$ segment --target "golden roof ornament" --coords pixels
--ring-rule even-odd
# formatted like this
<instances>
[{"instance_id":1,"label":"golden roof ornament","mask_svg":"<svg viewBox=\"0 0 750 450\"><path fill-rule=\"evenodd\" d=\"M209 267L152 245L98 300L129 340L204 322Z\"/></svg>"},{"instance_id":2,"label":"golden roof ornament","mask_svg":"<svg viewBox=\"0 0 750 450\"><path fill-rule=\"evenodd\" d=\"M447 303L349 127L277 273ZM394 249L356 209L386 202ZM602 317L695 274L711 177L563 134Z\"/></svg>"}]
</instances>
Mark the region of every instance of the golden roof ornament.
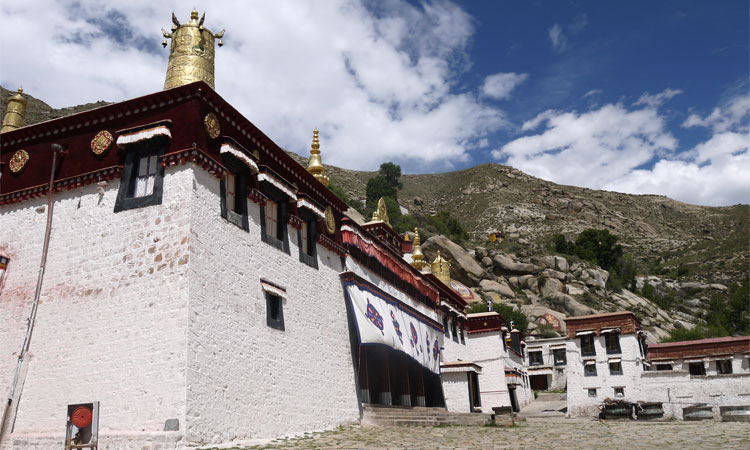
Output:
<instances>
[{"instance_id":1,"label":"golden roof ornament","mask_svg":"<svg viewBox=\"0 0 750 450\"><path fill-rule=\"evenodd\" d=\"M162 29L163 39L162 46L167 47L167 39L171 39L169 59L164 89L168 89L198 81L204 81L214 89L214 39L218 39L218 46L222 47L225 30L215 34L204 27L205 12L199 20L197 10L193 10L190 17L190 21L184 24L180 23L173 12L172 19L173 25L170 33Z\"/></svg>"},{"instance_id":2,"label":"golden roof ornament","mask_svg":"<svg viewBox=\"0 0 750 450\"><path fill-rule=\"evenodd\" d=\"M450 263L442 257L439 249L436 257L431 264L431 272L442 282L447 286L450 286Z\"/></svg>"},{"instance_id":3,"label":"golden roof ornament","mask_svg":"<svg viewBox=\"0 0 750 450\"><path fill-rule=\"evenodd\" d=\"M325 167L322 163L319 140L318 134L318 130L314 128L313 134L313 138L310 152L309 163L307 169L313 176L325 186L328 187L330 181L329 177L324 174L325 170Z\"/></svg>"},{"instance_id":4,"label":"golden roof ornament","mask_svg":"<svg viewBox=\"0 0 750 450\"><path fill-rule=\"evenodd\" d=\"M16 95L13 96L8 99L8 105L2 124L2 128L0 129L0 133L2 133L23 127L25 118L26 109L28 102L23 96L23 89L19 88Z\"/></svg>"},{"instance_id":5,"label":"golden roof ornament","mask_svg":"<svg viewBox=\"0 0 750 450\"><path fill-rule=\"evenodd\" d=\"M427 267L427 263L424 259L424 256L421 249L421 245L419 233L417 228L415 228L414 231L415 232L413 244L412 259L411 265L416 269L421 271L426 265Z\"/></svg>"},{"instance_id":6,"label":"golden roof ornament","mask_svg":"<svg viewBox=\"0 0 750 450\"><path fill-rule=\"evenodd\" d=\"M386 203L385 205L384 197L381 197L378 201L377 207L372 216L371 221L381 221L385 223L390 226L387 210Z\"/></svg>"}]
</instances>

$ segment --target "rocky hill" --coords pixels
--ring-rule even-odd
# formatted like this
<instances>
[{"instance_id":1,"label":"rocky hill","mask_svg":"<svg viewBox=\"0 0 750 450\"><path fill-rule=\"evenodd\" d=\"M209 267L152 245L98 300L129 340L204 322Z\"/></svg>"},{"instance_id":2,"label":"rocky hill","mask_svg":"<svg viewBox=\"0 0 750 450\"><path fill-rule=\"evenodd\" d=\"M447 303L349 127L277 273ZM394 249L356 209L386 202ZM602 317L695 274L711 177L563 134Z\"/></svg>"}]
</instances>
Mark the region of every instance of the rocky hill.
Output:
<instances>
[{"instance_id":1,"label":"rocky hill","mask_svg":"<svg viewBox=\"0 0 750 450\"><path fill-rule=\"evenodd\" d=\"M403 188L399 193L399 203L411 213L428 216L444 209L456 217L471 236L470 241L462 243L463 259L455 267L465 267L472 260L473 274L469 276L464 268L454 270L456 279L468 285L482 298L514 305L522 309L532 322L547 311L563 316L628 309L637 313L656 338L662 337L676 325L690 327L704 314L713 295L725 291L732 282L747 283L750 264L750 206L709 207L686 204L658 195L634 195L562 185L536 178L511 167L497 164L483 164L464 170L445 173L402 176ZM604 287L609 274L599 267L551 253L551 236L561 232L571 240L584 229L605 229L618 236L627 256L636 261L638 268L638 288L649 285L662 292L671 292L679 301L666 310L628 290L615 294ZM349 170L328 165L328 176L355 200L365 200L366 182L376 173ZM26 94L29 101L26 125L40 122L109 104L100 102L57 110ZM456 260L459 250L450 251L437 235L425 242L425 252L430 258L437 247ZM0 87L0 115L4 115L8 97L15 93ZM499 232L504 238L490 244L487 239L492 232ZM308 157L290 153L301 164L306 165Z\"/></svg>"}]
</instances>

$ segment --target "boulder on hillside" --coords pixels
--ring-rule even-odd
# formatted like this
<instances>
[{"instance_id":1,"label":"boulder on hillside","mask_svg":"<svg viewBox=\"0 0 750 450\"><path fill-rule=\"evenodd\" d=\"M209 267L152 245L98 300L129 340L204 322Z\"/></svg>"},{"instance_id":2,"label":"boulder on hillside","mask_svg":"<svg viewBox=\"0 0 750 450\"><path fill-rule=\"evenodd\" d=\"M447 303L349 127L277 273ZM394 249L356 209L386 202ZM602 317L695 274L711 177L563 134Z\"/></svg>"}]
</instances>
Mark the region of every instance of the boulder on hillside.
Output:
<instances>
[{"instance_id":1,"label":"boulder on hillside","mask_svg":"<svg viewBox=\"0 0 750 450\"><path fill-rule=\"evenodd\" d=\"M533 274L538 273L541 269L540 267L533 264L516 262L506 255L498 254L493 257L494 265L494 271L496 275L517 274Z\"/></svg>"},{"instance_id":2,"label":"boulder on hillside","mask_svg":"<svg viewBox=\"0 0 750 450\"><path fill-rule=\"evenodd\" d=\"M567 272L569 271L569 267L567 259L563 257L559 256L555 256L554 258L555 262L555 269L562 272Z\"/></svg>"},{"instance_id":3,"label":"boulder on hillside","mask_svg":"<svg viewBox=\"0 0 750 450\"><path fill-rule=\"evenodd\" d=\"M460 246L444 236L439 235L435 235L426 240L422 245L422 250L425 256L431 261L436 257L438 249L441 253L441 256L451 263L451 278L471 287L477 286L479 281L482 277L484 271L471 255Z\"/></svg>"},{"instance_id":4,"label":"boulder on hillside","mask_svg":"<svg viewBox=\"0 0 750 450\"><path fill-rule=\"evenodd\" d=\"M479 284L481 289L486 292L496 292L504 297L515 298L515 294L508 284L504 283L499 283L495 281L484 279L486 280L481 280Z\"/></svg>"},{"instance_id":5,"label":"boulder on hillside","mask_svg":"<svg viewBox=\"0 0 750 450\"><path fill-rule=\"evenodd\" d=\"M542 297L547 297L552 295L558 293L564 292L564 284L557 279L553 278L545 278L540 281L539 287L539 291Z\"/></svg>"},{"instance_id":6,"label":"boulder on hillside","mask_svg":"<svg viewBox=\"0 0 750 450\"><path fill-rule=\"evenodd\" d=\"M564 312L571 316L581 316L595 313L593 309L579 302L571 296L560 292L545 297L545 300L553 309Z\"/></svg>"}]
</instances>

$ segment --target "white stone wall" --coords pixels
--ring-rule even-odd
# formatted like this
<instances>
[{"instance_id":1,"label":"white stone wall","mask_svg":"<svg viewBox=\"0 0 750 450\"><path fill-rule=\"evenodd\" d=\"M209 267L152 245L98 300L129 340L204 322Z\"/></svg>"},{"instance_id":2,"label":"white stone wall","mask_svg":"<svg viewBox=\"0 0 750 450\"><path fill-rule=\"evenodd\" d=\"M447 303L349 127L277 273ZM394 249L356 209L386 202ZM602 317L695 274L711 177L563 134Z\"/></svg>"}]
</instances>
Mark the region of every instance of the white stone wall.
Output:
<instances>
[{"instance_id":1,"label":"white stone wall","mask_svg":"<svg viewBox=\"0 0 750 450\"><path fill-rule=\"evenodd\" d=\"M534 400L534 396L529 383L527 370L528 360L527 356L523 357L508 349L505 359L505 366L509 369L514 369L522 374L522 383L516 387L515 392L519 408L522 408ZM524 355L528 355L525 352Z\"/></svg>"},{"instance_id":2,"label":"white stone wall","mask_svg":"<svg viewBox=\"0 0 750 450\"><path fill-rule=\"evenodd\" d=\"M45 277L29 354L30 359L16 418L13 438L19 448L31 447L34 437L52 436L55 444L45 448L59 448L64 438L67 404L101 401L100 432L103 448L112 448L109 437L127 432L160 432L166 419L176 418L185 423L185 371L188 311L188 285L185 280L190 242L190 209L185 207L190 201L192 172L181 167L166 170L162 205L113 213L119 180L112 181L98 194L96 184L56 194L53 224ZM3 291L0 295L0 343L2 394L9 392L18 353L22 345L35 288L46 221L46 199L41 198L3 207L0 216L0 252L11 258Z\"/></svg>"},{"instance_id":3,"label":"white stone wall","mask_svg":"<svg viewBox=\"0 0 750 450\"><path fill-rule=\"evenodd\" d=\"M497 331L484 333L471 333L468 338L468 344L471 351L471 358L474 362L482 367L482 373L478 376L483 412L491 413L493 407L510 406L510 399L505 377L505 354L503 347L501 333Z\"/></svg>"},{"instance_id":4,"label":"white stone wall","mask_svg":"<svg viewBox=\"0 0 750 450\"><path fill-rule=\"evenodd\" d=\"M300 262L295 229L288 227L291 255L287 254L261 241L260 207L249 201L249 233L220 218L219 181L202 171L196 171L192 208L188 364L187 437L190 442L219 443L234 440L278 436L332 427L357 421L359 416L343 289L339 277L342 268L340 258L318 244L318 271ZM261 288L260 277L286 288L283 310L285 332L266 326L266 301Z\"/></svg>"},{"instance_id":5,"label":"white stone wall","mask_svg":"<svg viewBox=\"0 0 750 450\"><path fill-rule=\"evenodd\" d=\"M732 360L733 374L721 375L716 374L716 366L715 361L707 361L707 376L691 376L687 370L687 363L684 364L685 369L676 369L669 371L659 371L651 370L643 373L640 381L638 401L662 402L666 418L682 419L682 408L702 404L714 407L714 415L719 418L719 406L731 406L750 405L750 368L748 368L748 359L741 354L735 354ZM684 360L675 360L675 367L682 367Z\"/></svg>"},{"instance_id":6,"label":"white stone wall","mask_svg":"<svg viewBox=\"0 0 750 450\"><path fill-rule=\"evenodd\" d=\"M599 412L599 406L605 398L615 398L614 387L624 387L624 397L616 399L634 402L640 400L637 388L643 371L639 346L636 334L626 334L618 336L622 354L607 355L604 336L594 336L596 368L597 376L584 376L584 359L588 360L593 357L581 357L581 351L580 338L569 340L567 351L567 379L568 387L567 391L568 413L570 417L587 416L596 416ZM621 358L622 375L611 375L608 361L613 358ZM596 389L596 397L589 397L588 389Z\"/></svg>"},{"instance_id":7,"label":"white stone wall","mask_svg":"<svg viewBox=\"0 0 750 450\"><path fill-rule=\"evenodd\" d=\"M471 412L471 406L469 396L469 378L467 372L444 372L441 377L443 384L443 394L445 397L445 406L450 412L465 413ZM481 380L478 386L482 386ZM484 408L484 402L481 407Z\"/></svg>"}]
</instances>

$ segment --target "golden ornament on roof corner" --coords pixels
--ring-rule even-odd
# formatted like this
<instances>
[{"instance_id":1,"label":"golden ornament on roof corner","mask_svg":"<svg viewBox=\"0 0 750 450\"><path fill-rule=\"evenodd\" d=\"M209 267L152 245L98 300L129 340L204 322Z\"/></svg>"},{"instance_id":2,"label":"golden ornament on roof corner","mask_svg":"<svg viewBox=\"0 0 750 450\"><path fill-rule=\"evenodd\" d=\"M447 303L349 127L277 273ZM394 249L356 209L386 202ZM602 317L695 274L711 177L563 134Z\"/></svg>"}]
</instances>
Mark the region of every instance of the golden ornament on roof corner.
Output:
<instances>
[{"instance_id":1,"label":"golden ornament on roof corner","mask_svg":"<svg viewBox=\"0 0 750 450\"><path fill-rule=\"evenodd\" d=\"M2 124L2 128L0 129L0 133L2 133L16 129L24 126L25 114L28 101L22 96L23 92L23 88L19 88L16 95L13 96L8 99L8 105Z\"/></svg>"},{"instance_id":2,"label":"golden ornament on roof corner","mask_svg":"<svg viewBox=\"0 0 750 450\"><path fill-rule=\"evenodd\" d=\"M218 39L217 45L221 47L225 30L215 34L202 26L205 19L205 12L199 20L197 10L192 10L189 23L181 24L172 12L172 19L173 25L170 33L162 29L163 39L162 46L167 47L167 39L171 39L170 53L164 90L198 81L204 81L214 89L214 40Z\"/></svg>"},{"instance_id":3,"label":"golden ornament on roof corner","mask_svg":"<svg viewBox=\"0 0 750 450\"><path fill-rule=\"evenodd\" d=\"M414 268L418 270L422 270L427 264L424 260L424 256L421 249L420 237L419 235L418 228L414 229L415 234L413 243L412 260L411 264Z\"/></svg>"},{"instance_id":4,"label":"golden ornament on roof corner","mask_svg":"<svg viewBox=\"0 0 750 450\"><path fill-rule=\"evenodd\" d=\"M436 257L431 264L431 270L432 274L436 276L443 283L448 286L450 285L450 263L442 257L439 250Z\"/></svg>"},{"instance_id":5,"label":"golden ornament on roof corner","mask_svg":"<svg viewBox=\"0 0 750 450\"><path fill-rule=\"evenodd\" d=\"M385 205L384 197L381 197L378 201L377 207L372 216L371 221L381 221L385 223L390 226L387 210L386 203Z\"/></svg>"},{"instance_id":6,"label":"golden ornament on roof corner","mask_svg":"<svg viewBox=\"0 0 750 450\"><path fill-rule=\"evenodd\" d=\"M309 172L325 186L328 187L330 181L329 177L324 174L325 170L325 167L322 163L318 133L318 129L314 129L313 134L313 138L310 152L309 163L307 169Z\"/></svg>"}]
</instances>

